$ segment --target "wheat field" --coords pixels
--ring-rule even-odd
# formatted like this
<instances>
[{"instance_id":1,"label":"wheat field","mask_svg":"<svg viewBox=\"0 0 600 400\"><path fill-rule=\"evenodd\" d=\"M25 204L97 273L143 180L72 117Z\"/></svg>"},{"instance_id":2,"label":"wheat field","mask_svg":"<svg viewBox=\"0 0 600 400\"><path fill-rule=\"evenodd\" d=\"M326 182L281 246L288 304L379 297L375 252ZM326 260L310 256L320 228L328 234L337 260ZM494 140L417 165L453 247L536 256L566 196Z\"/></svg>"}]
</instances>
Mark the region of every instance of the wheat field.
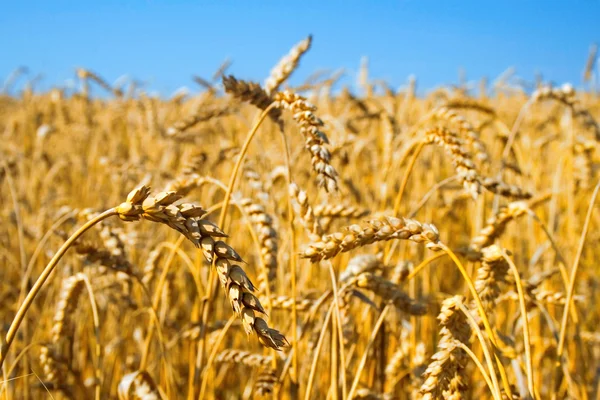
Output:
<instances>
[{"instance_id":1,"label":"wheat field","mask_svg":"<svg viewBox=\"0 0 600 400\"><path fill-rule=\"evenodd\" d=\"M599 269L598 158L600 99L591 91L577 91L569 84L554 87L540 82L530 92L500 79L474 90L452 85L418 96L414 79L399 91L371 78L365 64L356 90L335 90L340 74L316 74L300 86L288 86L288 78L310 54L311 36L293 46L262 83L244 80L243 66L224 65L210 78L195 77L197 92L165 98L148 95L134 85L115 87L90 70L78 69L78 90L53 89L40 94L25 86L19 95L0 97L0 326L0 399L334 399L600 399Z\"/></svg>"}]
</instances>

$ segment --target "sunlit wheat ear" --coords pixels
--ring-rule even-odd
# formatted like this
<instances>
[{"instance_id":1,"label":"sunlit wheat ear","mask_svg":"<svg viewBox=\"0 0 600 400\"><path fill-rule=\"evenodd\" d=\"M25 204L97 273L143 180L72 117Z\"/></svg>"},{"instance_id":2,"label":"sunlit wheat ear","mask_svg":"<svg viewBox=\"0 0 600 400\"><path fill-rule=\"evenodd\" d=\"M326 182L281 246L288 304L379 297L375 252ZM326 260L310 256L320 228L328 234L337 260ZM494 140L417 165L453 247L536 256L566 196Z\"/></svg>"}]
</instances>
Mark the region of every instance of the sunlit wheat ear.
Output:
<instances>
[{"instance_id":1,"label":"sunlit wheat ear","mask_svg":"<svg viewBox=\"0 0 600 400\"><path fill-rule=\"evenodd\" d=\"M346 282L364 272L373 272L378 270L382 270L384 267L382 260L381 254L377 255L367 254L360 254L355 256L350 259L345 270L340 273L340 282Z\"/></svg>"},{"instance_id":2,"label":"sunlit wheat ear","mask_svg":"<svg viewBox=\"0 0 600 400\"><path fill-rule=\"evenodd\" d=\"M183 134L191 128L200 123L219 117L226 115L232 112L234 110L229 106L222 107L200 108L193 114L175 122L166 130L166 137L175 138Z\"/></svg>"},{"instance_id":3,"label":"sunlit wheat ear","mask_svg":"<svg viewBox=\"0 0 600 400\"><path fill-rule=\"evenodd\" d=\"M73 322L72 317L78 303L79 298L85 287L84 279L82 274L78 274L64 279L57 304L51 331L52 335L52 341L57 347L62 344L61 339L65 340L73 335L69 333L73 328Z\"/></svg>"},{"instance_id":4,"label":"sunlit wheat ear","mask_svg":"<svg viewBox=\"0 0 600 400\"><path fill-rule=\"evenodd\" d=\"M307 193L299 188L297 184L293 183L289 187L289 193L292 199L294 211L308 232L311 238L317 239L323 232L318 220L316 219L312 208L309 202Z\"/></svg>"},{"instance_id":5,"label":"sunlit wheat ear","mask_svg":"<svg viewBox=\"0 0 600 400\"><path fill-rule=\"evenodd\" d=\"M272 309L291 310L294 305L293 298L283 295L272 295L270 301ZM297 311L308 311L315 305L315 301L309 298L297 298L295 303Z\"/></svg>"},{"instance_id":6,"label":"sunlit wheat ear","mask_svg":"<svg viewBox=\"0 0 600 400\"><path fill-rule=\"evenodd\" d=\"M78 305L79 299L85 287L84 276L81 272L63 280L61 289L59 294L51 330L51 340L50 344L42 346L40 353L40 363L43 369L44 375L44 379L55 389L63 390L68 393L67 379L69 370L68 359L73 343L73 331L75 327L73 317Z\"/></svg>"},{"instance_id":7,"label":"sunlit wheat ear","mask_svg":"<svg viewBox=\"0 0 600 400\"><path fill-rule=\"evenodd\" d=\"M462 393L468 388L465 368L469 357L455 342L461 342L468 345L471 334L471 329L465 315L461 312L460 307L464 300L462 296L454 296L444 301L438 318L441 327L440 336L437 347L437 352L432 356L431 361L424 374L425 381L421 387L421 392L424 399L435 399L462 398Z\"/></svg>"},{"instance_id":8,"label":"sunlit wheat ear","mask_svg":"<svg viewBox=\"0 0 600 400\"><path fill-rule=\"evenodd\" d=\"M476 253L480 252L482 248L490 245L503 234L509 222L520 216L525 214L528 209L526 202L518 201L502 207L487 221L487 225L471 240L470 249Z\"/></svg>"},{"instance_id":9,"label":"sunlit wheat ear","mask_svg":"<svg viewBox=\"0 0 600 400\"><path fill-rule=\"evenodd\" d=\"M508 184L493 178L487 178L482 179L481 183L487 190L498 195L516 200L522 200L531 198L532 194L520 187L513 185Z\"/></svg>"},{"instance_id":10,"label":"sunlit wheat ear","mask_svg":"<svg viewBox=\"0 0 600 400\"><path fill-rule=\"evenodd\" d=\"M282 347L288 345L286 338L278 331L269 327L263 318L256 316L256 312L261 314L265 313L258 299L252 293L255 288L241 267L230 262L243 262L241 256L232 248L223 241L218 239L228 236L218 226L208 220L200 218L206 213L201 207L186 203L176 205L172 204L182 197L173 192L162 192L150 197L150 188L142 186L130 192L126 201L116 208L119 217L125 221L135 221L141 218L165 224L182 234L196 246L202 249L205 259L216 266L218 276L234 311L241 319L247 335L255 331L260 342L264 345L278 350Z\"/></svg>"},{"instance_id":11,"label":"sunlit wheat ear","mask_svg":"<svg viewBox=\"0 0 600 400\"><path fill-rule=\"evenodd\" d=\"M477 171L469 153L464 149L462 140L453 132L445 128L437 127L428 130L424 132L424 139L425 143L430 143L439 145L450 155L452 163L466 190L475 198L481 193L481 185L480 183L481 177Z\"/></svg>"},{"instance_id":12,"label":"sunlit wheat ear","mask_svg":"<svg viewBox=\"0 0 600 400\"><path fill-rule=\"evenodd\" d=\"M267 270L267 275L265 278L261 272L258 286L260 292L264 293L267 285L274 285L277 274L278 235L274 227L273 217L267 213L265 207L259 204L255 203L250 199L246 198L239 201L255 227L260 245L260 255Z\"/></svg>"},{"instance_id":13,"label":"sunlit wheat ear","mask_svg":"<svg viewBox=\"0 0 600 400\"><path fill-rule=\"evenodd\" d=\"M472 110L489 115L489 116L494 117L496 116L496 112L494 108L485 104L481 101L473 98L465 97L457 97L448 100L444 105L444 108L453 109Z\"/></svg>"},{"instance_id":14,"label":"sunlit wheat ear","mask_svg":"<svg viewBox=\"0 0 600 400\"><path fill-rule=\"evenodd\" d=\"M223 76L223 84L226 92L235 98L243 102L247 102L264 111L273 101L272 97L257 83L253 82L248 82L236 79L233 75L228 76ZM277 108L273 108L269 113L269 117L281 127L281 119L280 121L281 111Z\"/></svg>"},{"instance_id":15,"label":"sunlit wheat ear","mask_svg":"<svg viewBox=\"0 0 600 400\"><path fill-rule=\"evenodd\" d=\"M493 315L496 302L501 293L501 285L506 283L507 274L509 269L509 265L504 258L500 247L496 245L492 245L482 249L482 260L481 265L477 271L474 283L479 296L488 315Z\"/></svg>"},{"instance_id":16,"label":"sunlit wheat ear","mask_svg":"<svg viewBox=\"0 0 600 400\"><path fill-rule=\"evenodd\" d=\"M280 87L289 77L298 66L300 59L304 53L306 53L310 48L312 40L312 36L310 34L308 37L300 42L291 49L290 53L280 60L278 64L273 68L269 77L265 82L264 86L266 93L270 95L279 89Z\"/></svg>"},{"instance_id":17,"label":"sunlit wheat ear","mask_svg":"<svg viewBox=\"0 0 600 400\"><path fill-rule=\"evenodd\" d=\"M337 191L338 187L337 180L338 174L330 162L331 160L330 151L324 146L330 142L326 135L321 129L324 124L314 113L317 107L307 102L306 98L290 92L286 91L274 93L274 99L279 108L287 110L291 112L305 139L305 147L310 153L312 157L311 162L313 169L318 175L318 184L323 187L329 192Z\"/></svg>"},{"instance_id":18,"label":"sunlit wheat ear","mask_svg":"<svg viewBox=\"0 0 600 400\"><path fill-rule=\"evenodd\" d=\"M425 243L427 247L433 250L437 250L441 249L439 243L439 233L437 229L434 225L423 223L407 218L383 217L368 221L366 225L362 226L358 225L352 225L346 228L344 232L338 232L323 236L322 240L318 242L310 243L306 249L299 255L303 258L306 258L314 262L334 257L341 252L346 252L367 245L377 242L396 239L405 240L410 240L419 243Z\"/></svg>"},{"instance_id":19,"label":"sunlit wheat ear","mask_svg":"<svg viewBox=\"0 0 600 400\"><path fill-rule=\"evenodd\" d=\"M537 90L532 94L531 98L533 102L540 102L546 100L555 100L565 105L571 109L573 114L573 117L581 120L582 125L593 132L596 141L600 141L600 126L589 111L581 103L577 98L575 90L571 84L565 84L558 88L554 88L547 86L545 86Z\"/></svg>"},{"instance_id":20,"label":"sunlit wheat ear","mask_svg":"<svg viewBox=\"0 0 600 400\"><path fill-rule=\"evenodd\" d=\"M118 384L118 394L119 400L162 400L162 397L154 381L148 372L144 371L135 371L135 372L125 375Z\"/></svg>"},{"instance_id":21,"label":"sunlit wheat ear","mask_svg":"<svg viewBox=\"0 0 600 400\"><path fill-rule=\"evenodd\" d=\"M441 107L436 111L436 115L439 119L448 121L452 125L456 126L460 135L468 144L477 159L483 162L489 161L490 156L489 156L486 145L481 139L479 134L471 124L462 116L448 107Z\"/></svg>"}]
</instances>

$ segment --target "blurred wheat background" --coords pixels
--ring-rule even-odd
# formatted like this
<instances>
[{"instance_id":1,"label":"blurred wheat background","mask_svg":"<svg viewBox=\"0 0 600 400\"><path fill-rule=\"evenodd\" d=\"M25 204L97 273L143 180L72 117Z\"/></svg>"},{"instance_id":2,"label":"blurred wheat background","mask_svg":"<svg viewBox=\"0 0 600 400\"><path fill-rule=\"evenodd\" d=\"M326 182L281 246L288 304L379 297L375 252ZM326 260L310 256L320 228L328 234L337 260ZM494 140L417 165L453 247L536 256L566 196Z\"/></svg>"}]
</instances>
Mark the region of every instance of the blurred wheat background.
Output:
<instances>
[{"instance_id":1,"label":"blurred wheat background","mask_svg":"<svg viewBox=\"0 0 600 400\"><path fill-rule=\"evenodd\" d=\"M466 81L421 91L414 75L399 88L374 77L365 58L348 85L347 71L318 71L300 82L289 78L303 67L320 36L301 38L261 79L245 79L244 65L224 61L211 75L192 75L193 88L169 95L154 92L133 78L110 83L99 70L79 66L69 84L45 88L23 67L7 75L0 101L0 396L4 399L298 399L600 399L599 271L597 267L600 218L597 211L600 117L596 45L578 61L579 84L521 80L511 68L493 80Z\"/></svg>"}]
</instances>

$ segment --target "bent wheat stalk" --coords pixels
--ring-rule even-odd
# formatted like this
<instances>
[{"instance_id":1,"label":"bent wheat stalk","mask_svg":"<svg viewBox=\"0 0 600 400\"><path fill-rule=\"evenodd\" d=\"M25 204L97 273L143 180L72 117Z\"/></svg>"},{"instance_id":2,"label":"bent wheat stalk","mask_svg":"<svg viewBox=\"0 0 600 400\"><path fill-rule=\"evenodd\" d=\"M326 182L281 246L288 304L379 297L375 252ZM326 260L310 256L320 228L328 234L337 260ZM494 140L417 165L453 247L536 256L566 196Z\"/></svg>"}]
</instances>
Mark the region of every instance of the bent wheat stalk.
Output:
<instances>
[{"instance_id":1,"label":"bent wheat stalk","mask_svg":"<svg viewBox=\"0 0 600 400\"><path fill-rule=\"evenodd\" d=\"M112 208L102 213L89 221L76 231L61 247L46 266L25 298L23 302L17 311L15 317L10 326L5 339L0 349L0 369L6 358L7 354L21 324L27 312L48 278L53 271L60 260L77 239L83 235L88 230L101 221L117 214L116 208Z\"/></svg>"}]
</instances>

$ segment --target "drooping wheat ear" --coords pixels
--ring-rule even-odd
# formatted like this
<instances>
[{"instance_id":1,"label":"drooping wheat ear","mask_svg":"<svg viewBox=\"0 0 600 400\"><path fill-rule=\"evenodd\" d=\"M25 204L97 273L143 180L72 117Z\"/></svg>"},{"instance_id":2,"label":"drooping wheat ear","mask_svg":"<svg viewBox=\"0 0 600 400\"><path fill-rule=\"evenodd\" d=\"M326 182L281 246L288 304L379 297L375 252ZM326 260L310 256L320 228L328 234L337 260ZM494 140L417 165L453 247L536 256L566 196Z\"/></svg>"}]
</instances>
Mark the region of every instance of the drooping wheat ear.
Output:
<instances>
[{"instance_id":1,"label":"drooping wheat ear","mask_svg":"<svg viewBox=\"0 0 600 400\"><path fill-rule=\"evenodd\" d=\"M61 350L61 344L71 336L70 332L73 328L73 314L77 307L79 297L82 293L85 287L84 275L81 272L76 274L64 279L62 283L62 287L60 291L55 313L53 323L51 330L52 338L52 342L56 347L57 352Z\"/></svg>"},{"instance_id":2,"label":"drooping wheat ear","mask_svg":"<svg viewBox=\"0 0 600 400\"><path fill-rule=\"evenodd\" d=\"M535 91L532 95L532 102L538 102L546 100L555 100L565 105L571 109L574 117L580 119L584 127L588 128L594 133L596 142L600 140L600 126L589 111L581 103L576 97L576 93L572 85L568 84L564 84L559 88L554 88L547 86L545 86Z\"/></svg>"},{"instance_id":3,"label":"drooping wheat ear","mask_svg":"<svg viewBox=\"0 0 600 400\"><path fill-rule=\"evenodd\" d=\"M116 207L116 211L121 219L125 221L135 221L143 218L151 221L163 223L183 234L187 238L197 247L202 249L205 259L216 266L220 282L225 289L233 309L241 318L247 335L253 331L257 334L259 341L264 345L278 350L288 344L286 338L278 331L269 327L265 320L256 316L255 311L266 314L257 297L251 293L256 289L240 265L230 264L230 261L243 262L239 254L224 242L215 238L219 239L227 236L220 228L208 220L200 218L206 213L201 207L186 203L176 205L172 204L182 197L173 192L162 192L150 197L150 189L144 185L130 192L125 202Z\"/></svg>"},{"instance_id":4,"label":"drooping wheat ear","mask_svg":"<svg viewBox=\"0 0 600 400\"><path fill-rule=\"evenodd\" d=\"M427 306L418 302L411 298L397 285L380 276L365 271L350 281L358 288L369 290L386 301L392 302L396 308L409 314L418 316L423 315L427 312Z\"/></svg>"},{"instance_id":5,"label":"drooping wheat ear","mask_svg":"<svg viewBox=\"0 0 600 400\"><path fill-rule=\"evenodd\" d=\"M271 308L276 309L291 310L293 306L293 298L288 296L280 295L271 295ZM296 307L297 311L308 311L315 305L315 301L311 299L300 297L296 299Z\"/></svg>"},{"instance_id":6,"label":"drooping wheat ear","mask_svg":"<svg viewBox=\"0 0 600 400\"><path fill-rule=\"evenodd\" d=\"M577 189L581 189L585 190L590 188L594 179L593 156L595 149L595 143L591 141L578 141L574 147L574 151L575 155L573 160L574 174Z\"/></svg>"},{"instance_id":7,"label":"drooping wheat ear","mask_svg":"<svg viewBox=\"0 0 600 400\"><path fill-rule=\"evenodd\" d=\"M254 389L258 395L263 396L272 393L276 384L278 380L277 375L275 370L267 367L262 370L258 376L255 384Z\"/></svg>"},{"instance_id":8,"label":"drooping wheat ear","mask_svg":"<svg viewBox=\"0 0 600 400\"><path fill-rule=\"evenodd\" d=\"M213 325L208 325L206 329L208 334L207 339L207 345L210 347L214 346L223 328L227 323L223 321L218 321ZM202 324L196 324L181 330L177 336L182 339L187 339L191 341L197 341L200 337Z\"/></svg>"},{"instance_id":9,"label":"drooping wheat ear","mask_svg":"<svg viewBox=\"0 0 600 400\"><path fill-rule=\"evenodd\" d=\"M424 400L437 399L457 399L462 398L461 393L467 389L465 369L469 356L455 342L461 342L467 346L471 335L471 329L465 315L461 312L460 307L464 300L462 296L454 296L444 301L438 318L441 326L437 352L432 356L431 361L424 374L425 381L421 387L421 391Z\"/></svg>"},{"instance_id":10,"label":"drooping wheat ear","mask_svg":"<svg viewBox=\"0 0 600 400\"><path fill-rule=\"evenodd\" d=\"M483 247L489 246L498 238L502 235L505 230L508 223L514 219L526 213L528 209L527 203L521 201L509 203L507 206L502 206L495 215L494 215L487 221L487 225L471 240L470 249L478 254Z\"/></svg>"},{"instance_id":11,"label":"drooping wheat ear","mask_svg":"<svg viewBox=\"0 0 600 400\"><path fill-rule=\"evenodd\" d=\"M154 381L148 372L142 370L138 370L123 377L119 383L118 388L118 394L119 400L161 400L162 397Z\"/></svg>"},{"instance_id":12,"label":"drooping wheat ear","mask_svg":"<svg viewBox=\"0 0 600 400\"><path fill-rule=\"evenodd\" d=\"M307 38L296 44L286 56L282 58L279 62L271 71L270 75L265 82L264 86L266 93L270 95L278 90L280 87L289 77L298 66L300 59L304 53L306 53L310 48L312 40L312 35L309 35Z\"/></svg>"},{"instance_id":13,"label":"drooping wheat ear","mask_svg":"<svg viewBox=\"0 0 600 400\"><path fill-rule=\"evenodd\" d=\"M314 212L308 201L308 197L307 193L299 188L297 184L293 183L289 187L289 193L292 198L294 211L296 215L300 217L300 220L312 238L316 238L323 234L322 229L318 221L315 217Z\"/></svg>"},{"instance_id":14,"label":"drooping wheat ear","mask_svg":"<svg viewBox=\"0 0 600 400\"><path fill-rule=\"evenodd\" d=\"M382 254L375 255L369 254L360 254L355 256L350 259L345 270L340 273L340 282L347 282L352 278L364 272L372 272L376 270L381 270L384 266L382 259Z\"/></svg>"},{"instance_id":15,"label":"drooping wheat ear","mask_svg":"<svg viewBox=\"0 0 600 400\"><path fill-rule=\"evenodd\" d=\"M288 91L275 93L274 98L278 107L288 110L292 113L294 119L298 125L305 139L305 148L311 153L312 157L311 161L313 169L318 175L318 183L329 192L337 191L338 188L337 181L338 174L330 162L330 151L324 146L330 143L326 135L321 129L324 124L314 113L316 111L316 107L308 102L303 97Z\"/></svg>"},{"instance_id":16,"label":"drooping wheat ear","mask_svg":"<svg viewBox=\"0 0 600 400\"><path fill-rule=\"evenodd\" d=\"M532 197L531 193L525 190L520 187L514 185L510 185L504 182L498 180L494 178L487 177L482 180L481 183L487 190L491 192L499 195L505 197L517 200L521 200L528 199Z\"/></svg>"},{"instance_id":17,"label":"drooping wheat ear","mask_svg":"<svg viewBox=\"0 0 600 400\"><path fill-rule=\"evenodd\" d=\"M77 253L78 254L84 257L85 261L94 264L96 263L114 270L125 272L129 274L134 274L132 264L123 256L116 255L105 248L103 248L92 242L80 239L75 243L74 248Z\"/></svg>"},{"instance_id":18,"label":"drooping wheat ear","mask_svg":"<svg viewBox=\"0 0 600 400\"><path fill-rule=\"evenodd\" d=\"M450 156L454 167L466 190L470 193L473 198L476 198L481 191L480 176L475 167L475 165L471 159L471 155L463 148L463 141L453 132L447 129L440 127L435 127L424 132L424 140L426 144L436 144L442 147Z\"/></svg>"},{"instance_id":19,"label":"drooping wheat ear","mask_svg":"<svg viewBox=\"0 0 600 400\"><path fill-rule=\"evenodd\" d=\"M420 222L411 219L383 216L378 219L374 219L367 222L366 226L354 225L345 228L345 232L337 232L329 235L323 236L322 240L318 242L310 243L306 249L300 256L311 260L311 262L316 262L334 257L341 252L346 252L356 248L377 242L397 239L410 240L419 243L425 243L428 248L432 250L440 250L439 237L439 232L434 225Z\"/></svg>"},{"instance_id":20,"label":"drooping wheat ear","mask_svg":"<svg viewBox=\"0 0 600 400\"><path fill-rule=\"evenodd\" d=\"M486 312L491 316L494 312L495 304L501 293L500 285L505 284L509 268L508 264L503 256L502 249L496 245L492 245L482 249L482 262L477 272L474 284Z\"/></svg>"},{"instance_id":21,"label":"drooping wheat ear","mask_svg":"<svg viewBox=\"0 0 600 400\"><path fill-rule=\"evenodd\" d=\"M440 107L436 112L437 118L444 120L456 126L460 134L466 141L478 160L485 162L489 161L489 155L485 143L481 140L480 135L466 118L460 115L455 111L448 107Z\"/></svg>"},{"instance_id":22,"label":"drooping wheat ear","mask_svg":"<svg viewBox=\"0 0 600 400\"><path fill-rule=\"evenodd\" d=\"M215 361L218 363L227 363L240 364L251 367L268 367L271 362L271 357L239 350L233 349L226 349L217 354Z\"/></svg>"},{"instance_id":23,"label":"drooping wheat ear","mask_svg":"<svg viewBox=\"0 0 600 400\"><path fill-rule=\"evenodd\" d=\"M495 117L497 112L491 107L485 104L480 101L473 98L465 97L459 97L457 98L450 99L445 103L444 107L454 109L461 109L472 110L486 114L490 116Z\"/></svg>"},{"instance_id":24,"label":"drooping wheat ear","mask_svg":"<svg viewBox=\"0 0 600 400\"><path fill-rule=\"evenodd\" d=\"M325 204L320 204L314 207L314 216L321 218L361 218L369 214L371 212L369 210L350 205L339 204L323 203Z\"/></svg>"},{"instance_id":25,"label":"drooping wheat ear","mask_svg":"<svg viewBox=\"0 0 600 400\"><path fill-rule=\"evenodd\" d=\"M186 196L192 191L200 187L207 182L206 178L195 173L190 174L185 174L174 179L168 182L164 190L166 192L176 192L180 196Z\"/></svg>"},{"instance_id":26,"label":"drooping wheat ear","mask_svg":"<svg viewBox=\"0 0 600 400\"><path fill-rule=\"evenodd\" d=\"M315 206L314 210L314 214L319 220L320 225L322 226L324 231L327 231L331 223L335 219L345 218L356 219L361 218L369 214L369 210L346 204L337 204L325 203Z\"/></svg>"},{"instance_id":27,"label":"drooping wheat ear","mask_svg":"<svg viewBox=\"0 0 600 400\"><path fill-rule=\"evenodd\" d=\"M194 126L201 122L204 122L214 118L220 117L230 113L234 110L229 106L221 106L223 107L203 108L199 108L195 113L184 118L172 124L166 131L166 137L176 138L177 136L181 135Z\"/></svg>"},{"instance_id":28,"label":"drooping wheat ear","mask_svg":"<svg viewBox=\"0 0 600 400\"><path fill-rule=\"evenodd\" d=\"M92 71L81 68L77 68L76 72L79 78L83 80L91 80L95 82L105 90L110 93L113 93L116 97L120 97L123 95L122 91L118 88L114 88L98 75Z\"/></svg>"},{"instance_id":29,"label":"drooping wheat ear","mask_svg":"<svg viewBox=\"0 0 600 400\"><path fill-rule=\"evenodd\" d=\"M273 218L267 213L264 206L253 202L253 200L246 198L239 202L249 217L256 228L258 239L260 243L260 254L265 267L267 270L267 276L263 277L261 272L258 287L260 292L264 292L267 285L271 285L276 280L278 263L277 261L278 245L278 236L274 226Z\"/></svg>"},{"instance_id":30,"label":"drooping wheat ear","mask_svg":"<svg viewBox=\"0 0 600 400\"><path fill-rule=\"evenodd\" d=\"M234 76L230 75L231 76L222 76L223 84L226 92L241 101L249 103L264 111L273 101L271 97L258 83L252 82L248 82L241 80L237 80ZM270 118L280 126L281 126L280 116L282 111L275 107L269 113Z\"/></svg>"}]
</instances>

